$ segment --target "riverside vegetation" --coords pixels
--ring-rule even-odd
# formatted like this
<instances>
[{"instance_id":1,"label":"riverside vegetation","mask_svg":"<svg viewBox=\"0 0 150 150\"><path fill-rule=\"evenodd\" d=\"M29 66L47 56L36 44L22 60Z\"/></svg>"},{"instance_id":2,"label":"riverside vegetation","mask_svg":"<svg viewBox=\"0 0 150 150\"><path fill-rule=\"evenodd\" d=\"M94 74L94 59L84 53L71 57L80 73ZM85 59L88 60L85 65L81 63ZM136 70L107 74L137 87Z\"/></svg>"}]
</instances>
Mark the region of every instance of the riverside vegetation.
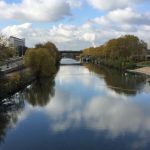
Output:
<instances>
[{"instance_id":1,"label":"riverside vegetation","mask_svg":"<svg viewBox=\"0 0 150 150\"><path fill-rule=\"evenodd\" d=\"M41 44L37 44L35 47L35 48L28 49L24 57L24 65L27 69L19 71L8 76L4 75L1 71L0 74L0 99L2 99L7 96L17 91L22 89L29 84L34 80L41 80L41 78L52 78L56 73L58 69L59 59L60 61L60 56L58 50L54 44L50 42L46 42L48 43Z\"/></svg>"},{"instance_id":2,"label":"riverside vegetation","mask_svg":"<svg viewBox=\"0 0 150 150\"><path fill-rule=\"evenodd\" d=\"M147 45L144 41L139 39L138 37L131 35L124 35L126 36L122 36L116 39L112 39L107 42L104 44L98 47L91 47L84 50L81 56L81 57L83 61L87 60L90 62L94 63L98 63L111 67L119 69L127 69L135 67L137 62L139 62L145 60Z\"/></svg>"},{"instance_id":3,"label":"riverside vegetation","mask_svg":"<svg viewBox=\"0 0 150 150\"><path fill-rule=\"evenodd\" d=\"M41 80L41 78L52 78L55 74L56 73L58 68L58 64L60 60L60 55L57 48L53 43L49 42L42 44L37 44L34 48L28 49L25 55L24 60L24 64L28 69L23 70L6 77L1 71L0 74L0 97L1 99L5 97L9 94L11 94L23 88L34 80ZM147 48L147 44L143 41L138 38L138 37L131 35L126 35L117 39L113 39L105 43L105 44L95 48L91 47L84 50L82 55L81 56L82 60L87 59L88 57L88 61L94 63L98 63L102 64L119 69L126 69L130 68L135 67L136 63L143 60L145 57L145 51ZM2 36L0 39L0 56L0 61L2 62L6 59L11 57L15 55L15 50L8 47L6 39Z\"/></svg>"}]
</instances>

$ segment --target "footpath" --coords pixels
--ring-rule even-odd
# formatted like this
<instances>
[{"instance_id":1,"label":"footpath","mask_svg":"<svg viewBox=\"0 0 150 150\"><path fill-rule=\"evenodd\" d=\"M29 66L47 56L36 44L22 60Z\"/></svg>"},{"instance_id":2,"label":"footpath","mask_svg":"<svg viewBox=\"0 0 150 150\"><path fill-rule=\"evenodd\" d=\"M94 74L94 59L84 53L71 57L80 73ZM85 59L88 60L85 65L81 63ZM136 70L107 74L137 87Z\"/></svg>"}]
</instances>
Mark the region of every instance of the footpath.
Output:
<instances>
[{"instance_id":1,"label":"footpath","mask_svg":"<svg viewBox=\"0 0 150 150\"><path fill-rule=\"evenodd\" d=\"M7 61L9 62L4 63L6 64L2 66L0 66L1 71L5 73L5 74L10 73L14 71L17 71L23 68L23 58L21 57L19 58L14 59Z\"/></svg>"},{"instance_id":2,"label":"footpath","mask_svg":"<svg viewBox=\"0 0 150 150\"><path fill-rule=\"evenodd\" d=\"M142 67L137 69L131 70L127 70L130 72L135 73L144 74L150 76L150 67Z\"/></svg>"}]
</instances>

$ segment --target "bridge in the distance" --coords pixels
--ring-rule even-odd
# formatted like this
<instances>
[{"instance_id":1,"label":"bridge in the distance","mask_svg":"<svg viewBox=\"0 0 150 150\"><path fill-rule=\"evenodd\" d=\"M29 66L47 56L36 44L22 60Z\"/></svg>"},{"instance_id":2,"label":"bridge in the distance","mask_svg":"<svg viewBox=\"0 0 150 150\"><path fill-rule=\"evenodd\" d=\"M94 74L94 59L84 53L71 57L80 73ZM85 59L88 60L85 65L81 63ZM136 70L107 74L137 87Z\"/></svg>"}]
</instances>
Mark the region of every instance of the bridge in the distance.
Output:
<instances>
[{"instance_id":1,"label":"bridge in the distance","mask_svg":"<svg viewBox=\"0 0 150 150\"><path fill-rule=\"evenodd\" d=\"M80 51L66 50L61 50L60 53L62 58L71 58L75 59L78 58L83 51L80 50Z\"/></svg>"}]
</instances>

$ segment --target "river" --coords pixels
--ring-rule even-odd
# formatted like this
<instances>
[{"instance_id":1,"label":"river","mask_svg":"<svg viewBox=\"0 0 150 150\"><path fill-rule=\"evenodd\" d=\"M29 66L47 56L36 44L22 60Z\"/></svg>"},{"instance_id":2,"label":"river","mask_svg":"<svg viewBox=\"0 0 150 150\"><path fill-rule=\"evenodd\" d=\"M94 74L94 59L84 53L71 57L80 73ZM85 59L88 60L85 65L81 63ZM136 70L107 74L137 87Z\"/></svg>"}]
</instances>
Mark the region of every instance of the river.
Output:
<instances>
[{"instance_id":1,"label":"river","mask_svg":"<svg viewBox=\"0 0 150 150\"><path fill-rule=\"evenodd\" d=\"M144 76L118 72L118 71L100 66L87 65L83 66L77 65L62 65L59 70L55 78L56 79L43 80L35 82L24 90L19 92L4 101L10 101L15 104L3 109L1 105L0 112L0 150L81 150L143 150L150 150L150 83ZM63 59L62 63L71 62L69 63L77 62L67 59Z\"/></svg>"}]
</instances>

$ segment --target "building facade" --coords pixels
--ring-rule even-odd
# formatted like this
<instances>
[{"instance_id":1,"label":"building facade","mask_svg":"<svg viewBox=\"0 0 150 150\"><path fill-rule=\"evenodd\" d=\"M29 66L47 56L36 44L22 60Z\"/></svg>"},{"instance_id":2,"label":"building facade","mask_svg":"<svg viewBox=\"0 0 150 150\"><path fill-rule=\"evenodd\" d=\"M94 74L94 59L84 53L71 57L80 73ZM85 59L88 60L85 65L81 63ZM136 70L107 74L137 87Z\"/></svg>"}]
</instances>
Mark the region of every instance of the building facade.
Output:
<instances>
[{"instance_id":1,"label":"building facade","mask_svg":"<svg viewBox=\"0 0 150 150\"><path fill-rule=\"evenodd\" d=\"M9 46L15 48L16 49L19 56L23 56L25 54L26 48L25 43L25 39L21 39L16 37L10 36L9 39Z\"/></svg>"}]
</instances>

